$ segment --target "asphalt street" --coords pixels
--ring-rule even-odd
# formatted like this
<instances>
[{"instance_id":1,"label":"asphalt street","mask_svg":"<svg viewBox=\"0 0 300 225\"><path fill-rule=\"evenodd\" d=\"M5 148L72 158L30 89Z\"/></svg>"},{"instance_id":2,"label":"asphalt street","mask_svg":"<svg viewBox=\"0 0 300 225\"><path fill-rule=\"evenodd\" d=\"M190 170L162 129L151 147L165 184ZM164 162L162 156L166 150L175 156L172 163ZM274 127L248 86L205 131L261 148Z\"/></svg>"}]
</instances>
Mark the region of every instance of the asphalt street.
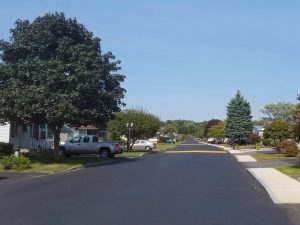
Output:
<instances>
[{"instance_id":1,"label":"asphalt street","mask_svg":"<svg viewBox=\"0 0 300 225\"><path fill-rule=\"evenodd\" d=\"M185 143L173 149L174 153L169 152L165 153L149 154L137 159L130 159L124 160L116 159L115 163L76 171L45 176L29 179L16 179L11 182L7 179L0 183L0 225L58 225L62 224L79 225L213 225L292 225L283 207L273 204L267 193L260 185L230 154L222 153L215 147L199 144L191 139Z\"/></svg>"}]
</instances>

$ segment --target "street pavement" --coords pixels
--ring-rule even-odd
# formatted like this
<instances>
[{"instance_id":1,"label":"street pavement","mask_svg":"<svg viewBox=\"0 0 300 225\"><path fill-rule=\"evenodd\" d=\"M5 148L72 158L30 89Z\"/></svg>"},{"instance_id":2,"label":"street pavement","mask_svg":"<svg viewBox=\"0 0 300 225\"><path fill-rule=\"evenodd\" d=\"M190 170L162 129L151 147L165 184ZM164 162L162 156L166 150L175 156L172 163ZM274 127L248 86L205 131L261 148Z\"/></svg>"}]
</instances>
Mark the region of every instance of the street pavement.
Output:
<instances>
[{"instance_id":1,"label":"street pavement","mask_svg":"<svg viewBox=\"0 0 300 225\"><path fill-rule=\"evenodd\" d=\"M81 170L45 176L29 179L22 179L11 182L4 180L0 183L0 224L7 225L58 225L63 224L82 225L86 224L95 225L210 225L297 225L289 220L286 208L275 205L262 187L236 160L233 156L215 147L196 143L192 139L166 153L149 154L137 159L120 160L116 159L115 163Z\"/></svg>"}]
</instances>

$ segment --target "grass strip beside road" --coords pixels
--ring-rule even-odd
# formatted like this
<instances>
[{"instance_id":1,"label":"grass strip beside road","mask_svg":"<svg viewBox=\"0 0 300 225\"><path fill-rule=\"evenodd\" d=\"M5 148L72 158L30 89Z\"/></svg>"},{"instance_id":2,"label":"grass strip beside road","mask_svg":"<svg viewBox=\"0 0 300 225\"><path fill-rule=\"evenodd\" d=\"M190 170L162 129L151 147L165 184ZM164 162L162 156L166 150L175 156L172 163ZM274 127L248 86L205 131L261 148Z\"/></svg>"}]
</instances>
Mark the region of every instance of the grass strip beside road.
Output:
<instances>
[{"instance_id":1,"label":"grass strip beside road","mask_svg":"<svg viewBox=\"0 0 300 225\"><path fill-rule=\"evenodd\" d=\"M288 157L284 154L278 153L254 153L256 154L251 154L251 156L255 158L257 161L272 160L281 160L296 159L296 157Z\"/></svg>"},{"instance_id":2,"label":"grass strip beside road","mask_svg":"<svg viewBox=\"0 0 300 225\"><path fill-rule=\"evenodd\" d=\"M117 156L124 157L137 157L143 154L147 153L151 153L151 151L127 151Z\"/></svg>"},{"instance_id":3,"label":"grass strip beside road","mask_svg":"<svg viewBox=\"0 0 300 225\"><path fill-rule=\"evenodd\" d=\"M248 145L239 145L238 144L237 149L255 149L256 148L255 144L250 144ZM232 145L226 144L218 144L221 146L228 147L232 147Z\"/></svg>"},{"instance_id":4,"label":"grass strip beside road","mask_svg":"<svg viewBox=\"0 0 300 225\"><path fill-rule=\"evenodd\" d=\"M101 158L98 156L73 156L68 158L60 159L55 159L46 157L28 156L31 162L31 167L27 169L21 170L4 170L0 164L0 172L16 172L39 173L54 173L67 171L74 168L88 167L89 165L96 164L101 164L102 162L106 162L114 160L118 160L116 159L109 159ZM121 154L117 156L124 157L136 157L146 152L137 151L133 151L131 152L125 152Z\"/></svg>"},{"instance_id":5,"label":"grass strip beside road","mask_svg":"<svg viewBox=\"0 0 300 225\"><path fill-rule=\"evenodd\" d=\"M298 167L295 165L278 165L280 166L275 166L274 168L287 175L299 181L300 181L300 167Z\"/></svg>"},{"instance_id":6,"label":"grass strip beside road","mask_svg":"<svg viewBox=\"0 0 300 225\"><path fill-rule=\"evenodd\" d=\"M292 159L296 159L296 157L287 157L286 154L278 153L256 153L250 155L255 158L258 161L277 160L283 160L281 161ZM272 167L287 175L291 177L299 181L300 181L300 167L298 167L295 165L280 165Z\"/></svg>"},{"instance_id":7,"label":"grass strip beside road","mask_svg":"<svg viewBox=\"0 0 300 225\"><path fill-rule=\"evenodd\" d=\"M84 167L88 165L90 163L98 163L103 162L109 160L113 160L111 159L107 159L101 158L97 156L74 157L73 157L61 159L56 159L43 157L29 156L29 158L31 162L31 168L26 169L19 171L21 170L4 170L1 166L0 168L0 172L28 172L35 173L33 172L44 173L50 173L61 172L66 171L75 167Z\"/></svg>"},{"instance_id":8,"label":"grass strip beside road","mask_svg":"<svg viewBox=\"0 0 300 225\"><path fill-rule=\"evenodd\" d=\"M156 146L155 150L162 151L164 151L175 147L181 144L181 142L178 142L173 144L167 143L160 143L156 144Z\"/></svg>"}]
</instances>

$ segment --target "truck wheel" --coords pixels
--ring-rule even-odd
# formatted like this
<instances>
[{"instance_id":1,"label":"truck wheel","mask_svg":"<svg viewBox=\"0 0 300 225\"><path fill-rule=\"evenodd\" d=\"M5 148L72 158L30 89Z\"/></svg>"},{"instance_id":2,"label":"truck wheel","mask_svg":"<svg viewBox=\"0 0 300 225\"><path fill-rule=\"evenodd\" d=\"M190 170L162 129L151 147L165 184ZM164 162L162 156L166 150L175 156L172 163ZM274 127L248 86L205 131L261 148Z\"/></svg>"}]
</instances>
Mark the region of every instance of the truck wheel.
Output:
<instances>
[{"instance_id":1,"label":"truck wheel","mask_svg":"<svg viewBox=\"0 0 300 225\"><path fill-rule=\"evenodd\" d=\"M109 158L110 157L110 153L109 150L105 149L104 149L100 151L100 157L103 158Z\"/></svg>"}]
</instances>

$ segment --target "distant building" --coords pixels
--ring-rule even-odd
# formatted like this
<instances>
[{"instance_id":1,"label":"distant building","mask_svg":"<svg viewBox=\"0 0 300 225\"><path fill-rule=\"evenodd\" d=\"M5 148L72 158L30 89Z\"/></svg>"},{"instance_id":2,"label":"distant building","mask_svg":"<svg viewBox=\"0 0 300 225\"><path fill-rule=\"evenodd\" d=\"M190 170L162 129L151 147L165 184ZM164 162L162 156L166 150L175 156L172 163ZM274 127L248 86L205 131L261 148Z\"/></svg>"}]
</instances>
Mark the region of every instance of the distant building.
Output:
<instances>
[{"instance_id":1,"label":"distant building","mask_svg":"<svg viewBox=\"0 0 300 225\"><path fill-rule=\"evenodd\" d=\"M265 128L262 126L254 126L253 130L253 134L256 134L257 135L261 138L263 138L263 133Z\"/></svg>"}]
</instances>

